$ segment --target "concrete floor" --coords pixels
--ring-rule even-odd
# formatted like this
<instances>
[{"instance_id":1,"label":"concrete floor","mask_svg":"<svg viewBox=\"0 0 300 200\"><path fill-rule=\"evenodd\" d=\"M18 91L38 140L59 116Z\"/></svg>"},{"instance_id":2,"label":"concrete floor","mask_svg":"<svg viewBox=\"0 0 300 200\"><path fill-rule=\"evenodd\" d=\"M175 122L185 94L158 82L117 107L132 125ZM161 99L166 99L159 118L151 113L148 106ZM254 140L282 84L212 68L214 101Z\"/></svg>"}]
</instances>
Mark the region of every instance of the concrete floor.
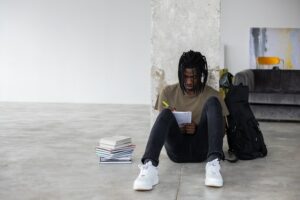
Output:
<instances>
[{"instance_id":1,"label":"concrete floor","mask_svg":"<svg viewBox=\"0 0 300 200\"><path fill-rule=\"evenodd\" d=\"M135 105L58 104L18 103L0 103L0 200L21 199L69 199L73 200L82 199L86 200L93 199L153 199L157 200L192 199L228 199L299 200L300 194L300 123L281 123L261 122L261 126L269 152L266 158L249 161L240 161L234 164L222 161L222 172L225 184L222 189L204 187L205 163L187 164L177 164L169 160L164 150L162 151L159 169L160 177L160 183L151 192L137 192L132 189L132 184L139 172L138 165L144 150L149 131L149 106ZM95 152L95 147L100 137L118 134L131 136L137 146L134 153L134 162L130 164L113 164L99 165ZM223 149L227 150L226 144Z\"/></svg>"}]
</instances>

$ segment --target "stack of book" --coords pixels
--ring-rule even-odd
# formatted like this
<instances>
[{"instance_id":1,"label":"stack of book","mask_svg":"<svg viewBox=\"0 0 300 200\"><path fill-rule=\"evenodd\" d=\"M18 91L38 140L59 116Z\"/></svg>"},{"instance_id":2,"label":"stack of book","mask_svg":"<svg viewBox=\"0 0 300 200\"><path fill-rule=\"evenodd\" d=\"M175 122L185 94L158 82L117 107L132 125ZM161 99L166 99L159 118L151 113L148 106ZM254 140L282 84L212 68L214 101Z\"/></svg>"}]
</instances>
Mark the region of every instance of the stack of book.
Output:
<instances>
[{"instance_id":1,"label":"stack of book","mask_svg":"<svg viewBox=\"0 0 300 200\"><path fill-rule=\"evenodd\" d=\"M99 157L99 162L102 163L131 163L132 161L132 156L135 146L132 142L130 137L124 136L111 136L113 137L109 137L101 138L97 147L96 148L96 153Z\"/></svg>"}]
</instances>

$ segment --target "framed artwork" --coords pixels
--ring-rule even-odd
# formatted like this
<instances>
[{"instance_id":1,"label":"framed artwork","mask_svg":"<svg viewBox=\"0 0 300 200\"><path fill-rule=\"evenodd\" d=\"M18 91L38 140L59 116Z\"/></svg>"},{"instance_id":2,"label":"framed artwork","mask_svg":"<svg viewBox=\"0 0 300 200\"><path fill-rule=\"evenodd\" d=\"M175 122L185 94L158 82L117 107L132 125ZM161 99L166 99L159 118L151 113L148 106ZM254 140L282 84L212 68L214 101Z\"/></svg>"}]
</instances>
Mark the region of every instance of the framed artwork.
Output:
<instances>
[{"instance_id":1,"label":"framed artwork","mask_svg":"<svg viewBox=\"0 0 300 200\"><path fill-rule=\"evenodd\" d=\"M284 61L282 69L300 69L300 28L255 28L250 28L250 68L257 68L256 58L258 57L265 56L278 57Z\"/></svg>"}]
</instances>

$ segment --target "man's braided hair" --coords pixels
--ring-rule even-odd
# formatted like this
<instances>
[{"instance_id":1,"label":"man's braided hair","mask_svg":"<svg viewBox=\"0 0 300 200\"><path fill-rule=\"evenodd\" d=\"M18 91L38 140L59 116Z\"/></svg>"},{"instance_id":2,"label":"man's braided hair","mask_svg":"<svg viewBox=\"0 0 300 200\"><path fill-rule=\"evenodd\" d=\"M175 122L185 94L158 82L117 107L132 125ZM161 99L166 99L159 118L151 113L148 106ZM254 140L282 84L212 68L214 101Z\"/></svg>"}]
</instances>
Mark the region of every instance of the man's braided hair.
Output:
<instances>
[{"instance_id":1,"label":"man's braided hair","mask_svg":"<svg viewBox=\"0 0 300 200\"><path fill-rule=\"evenodd\" d=\"M198 80L198 84L194 86L194 92L197 94L201 93L206 85L208 74L207 64L206 57L199 52L195 52L191 50L187 52L184 52L180 58L178 68L178 73L179 83L183 93L187 92L184 85L184 70L187 68L195 68L196 76Z\"/></svg>"}]
</instances>

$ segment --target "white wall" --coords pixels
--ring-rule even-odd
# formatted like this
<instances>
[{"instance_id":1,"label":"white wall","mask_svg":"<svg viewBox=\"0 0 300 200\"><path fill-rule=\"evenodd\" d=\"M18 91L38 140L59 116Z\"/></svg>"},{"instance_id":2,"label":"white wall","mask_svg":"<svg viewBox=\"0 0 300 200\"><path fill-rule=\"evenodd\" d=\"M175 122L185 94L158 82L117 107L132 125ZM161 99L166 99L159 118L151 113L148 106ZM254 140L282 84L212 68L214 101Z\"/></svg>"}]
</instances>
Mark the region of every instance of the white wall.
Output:
<instances>
[{"instance_id":1,"label":"white wall","mask_svg":"<svg viewBox=\"0 0 300 200\"><path fill-rule=\"evenodd\" d=\"M150 0L27 0L0 0L0 101L28 101L51 102L116 103L133 103L150 104L150 33ZM300 0L221 0L221 40L225 47L225 66L233 73L249 68L249 33L250 27L300 27Z\"/></svg>"},{"instance_id":2,"label":"white wall","mask_svg":"<svg viewBox=\"0 0 300 200\"><path fill-rule=\"evenodd\" d=\"M300 0L221 0L221 40L224 45L225 51L225 66L233 73L249 68L249 37L250 27L263 27L286 28L300 28Z\"/></svg>"},{"instance_id":3,"label":"white wall","mask_svg":"<svg viewBox=\"0 0 300 200\"><path fill-rule=\"evenodd\" d=\"M0 0L0 101L62 102L101 103L119 103L150 104L150 0L23 0Z\"/></svg>"}]
</instances>

